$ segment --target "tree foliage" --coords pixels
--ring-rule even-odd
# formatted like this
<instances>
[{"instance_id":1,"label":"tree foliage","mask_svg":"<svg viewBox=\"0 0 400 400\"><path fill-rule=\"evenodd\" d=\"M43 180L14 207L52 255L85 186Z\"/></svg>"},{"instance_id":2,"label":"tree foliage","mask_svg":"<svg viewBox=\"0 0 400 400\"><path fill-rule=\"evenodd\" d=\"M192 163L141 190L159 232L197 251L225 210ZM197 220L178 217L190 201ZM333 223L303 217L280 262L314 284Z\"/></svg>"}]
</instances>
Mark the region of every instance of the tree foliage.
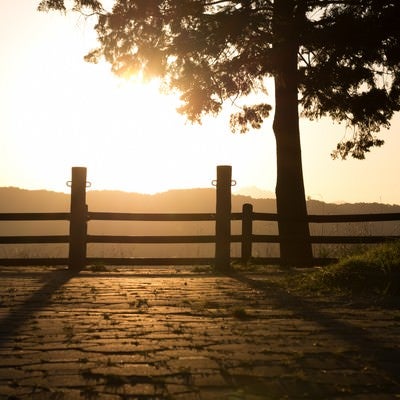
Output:
<instances>
[{"instance_id":1,"label":"tree foliage","mask_svg":"<svg viewBox=\"0 0 400 400\"><path fill-rule=\"evenodd\" d=\"M140 75L145 79L160 77L167 88L181 92L182 105L179 110L191 120L199 122L204 114L218 115L225 101L235 102L255 91L266 94L265 79L276 75L282 61L275 50L280 39L274 33L274 0L115 0L112 10L106 11L99 0L73 0L73 10L98 16L96 28L100 45L86 56L87 61L96 62L103 58L111 64L113 72L120 76ZM372 147L384 144L376 135L382 127L389 127L392 116L400 107L400 2L396 0L294 0L293 14L286 28L298 47L298 61L297 80L301 115L314 120L326 116L351 128L352 136L338 144L332 156L345 158L349 155L361 159ZM232 129L244 132L250 127L258 129L271 110L271 106L264 103L250 103L230 119ZM40 10L66 10L65 0L42 0L39 6Z\"/></svg>"}]
</instances>

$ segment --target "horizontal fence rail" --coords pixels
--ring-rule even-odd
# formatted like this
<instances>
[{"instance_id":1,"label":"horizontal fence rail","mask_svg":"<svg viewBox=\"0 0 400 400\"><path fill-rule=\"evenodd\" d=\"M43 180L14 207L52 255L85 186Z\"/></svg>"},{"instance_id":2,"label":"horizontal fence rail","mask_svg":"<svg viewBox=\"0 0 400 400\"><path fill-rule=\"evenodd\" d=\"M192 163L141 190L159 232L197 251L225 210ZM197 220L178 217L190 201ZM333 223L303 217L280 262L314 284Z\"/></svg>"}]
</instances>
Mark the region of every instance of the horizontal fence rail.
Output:
<instances>
[{"instance_id":1,"label":"horizontal fence rail","mask_svg":"<svg viewBox=\"0 0 400 400\"><path fill-rule=\"evenodd\" d=\"M56 221L65 220L69 221L71 214L66 212L59 212L55 213L0 213L0 221Z\"/></svg>"},{"instance_id":2,"label":"horizontal fence rail","mask_svg":"<svg viewBox=\"0 0 400 400\"><path fill-rule=\"evenodd\" d=\"M55 235L53 236L0 236L0 244L44 244L65 243L70 243L70 236L62 235Z\"/></svg>"},{"instance_id":3,"label":"horizontal fence rail","mask_svg":"<svg viewBox=\"0 0 400 400\"><path fill-rule=\"evenodd\" d=\"M308 215L308 223L333 223L356 222L373 222L396 221L400 221L400 213L380 213L378 214L355 214L347 215L349 214L342 215L338 214L334 215Z\"/></svg>"},{"instance_id":4,"label":"horizontal fence rail","mask_svg":"<svg viewBox=\"0 0 400 400\"><path fill-rule=\"evenodd\" d=\"M360 244L364 243L367 244L382 243L390 241L399 240L400 236L382 236L384 235L376 236L363 236L359 235L353 236L342 236L336 235L320 236L314 235L310 237L311 243L316 244ZM279 243L280 239L279 235L252 235L252 243Z\"/></svg>"},{"instance_id":5,"label":"horizontal fence rail","mask_svg":"<svg viewBox=\"0 0 400 400\"><path fill-rule=\"evenodd\" d=\"M203 235L191 236L187 235L171 236L126 236L104 235L87 235L87 243L130 243L153 244L160 244L164 243L166 244L205 243L215 243L215 235Z\"/></svg>"},{"instance_id":6,"label":"horizontal fence rail","mask_svg":"<svg viewBox=\"0 0 400 400\"><path fill-rule=\"evenodd\" d=\"M88 220L117 221L216 221L216 213L139 213L126 213L104 212L88 212Z\"/></svg>"},{"instance_id":7,"label":"horizontal fence rail","mask_svg":"<svg viewBox=\"0 0 400 400\"><path fill-rule=\"evenodd\" d=\"M138 213L94 212L88 210L86 203L86 169L78 167L72 168L71 201L71 212L35 213L0 213L0 222L7 221L68 221L70 226L69 235L27 236L0 236L0 244L48 244L63 243L69 245L69 258L0 258L0 265L18 266L35 265L67 265L73 269L79 269L92 263L105 263L113 265L191 265L214 264L218 267L224 268L234 261L246 263L250 261L255 264L279 264L281 260L277 257L252 257L252 247L253 243L280 243L280 235L253 234L253 221L278 222L279 215L271 213L254 212L251 204L244 204L241 212L231 212L231 169L227 166L217 167L217 204L215 213ZM215 257L157 258L121 258L87 257L86 250L88 243L119 244L183 244L210 243L215 245ZM215 223L215 235L209 235L95 235L86 233L88 221L163 221L168 222L191 221L211 221ZM400 213L384 213L382 214L321 215L308 215L308 222L313 224L400 221ZM314 235L310 237L311 244L371 244L399 240L400 236L392 235ZM230 257L230 243L241 243L241 257ZM231 234L231 221L241 221L242 234ZM320 265L335 261L334 258L314 258L311 263ZM299 238L291 237L295 241Z\"/></svg>"},{"instance_id":8,"label":"horizontal fence rail","mask_svg":"<svg viewBox=\"0 0 400 400\"><path fill-rule=\"evenodd\" d=\"M87 260L88 265L93 264L105 264L117 266L161 266L170 265L174 266L181 265L191 265L195 266L200 265L213 265L215 262L215 258L189 258L176 258L172 257L160 258L137 257L131 258L116 258L114 257L110 258L88 257Z\"/></svg>"}]
</instances>

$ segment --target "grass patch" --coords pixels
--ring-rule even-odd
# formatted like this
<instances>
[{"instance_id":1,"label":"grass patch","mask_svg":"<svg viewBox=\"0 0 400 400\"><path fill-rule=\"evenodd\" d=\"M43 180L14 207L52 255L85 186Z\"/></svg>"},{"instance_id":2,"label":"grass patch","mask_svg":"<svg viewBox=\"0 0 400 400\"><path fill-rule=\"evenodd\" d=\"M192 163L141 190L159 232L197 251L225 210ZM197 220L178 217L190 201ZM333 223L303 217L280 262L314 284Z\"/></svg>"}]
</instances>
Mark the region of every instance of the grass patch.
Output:
<instances>
[{"instance_id":1,"label":"grass patch","mask_svg":"<svg viewBox=\"0 0 400 400\"><path fill-rule=\"evenodd\" d=\"M251 259L250 262L245 264L244 264L240 262L236 262L231 265L232 269L237 272L243 272L247 274L263 274L273 272L275 272L278 267L277 266L260 264L252 264Z\"/></svg>"},{"instance_id":2,"label":"grass patch","mask_svg":"<svg viewBox=\"0 0 400 400\"><path fill-rule=\"evenodd\" d=\"M101 264L95 264L93 265L92 265L87 268L89 272L90 271L95 273L102 272L108 272L108 270L105 265Z\"/></svg>"},{"instance_id":3,"label":"grass patch","mask_svg":"<svg viewBox=\"0 0 400 400\"><path fill-rule=\"evenodd\" d=\"M207 266L206 265L202 266L195 266L192 271L194 272L192 273L210 273L214 270L213 269L211 266Z\"/></svg>"},{"instance_id":4,"label":"grass patch","mask_svg":"<svg viewBox=\"0 0 400 400\"><path fill-rule=\"evenodd\" d=\"M329 292L333 291L338 293L368 296L400 296L400 242L394 242L376 246L367 250L361 254L353 255L343 258L336 264L324 267L309 273L305 273L297 282L297 286L302 289L307 289L320 292Z\"/></svg>"}]
</instances>

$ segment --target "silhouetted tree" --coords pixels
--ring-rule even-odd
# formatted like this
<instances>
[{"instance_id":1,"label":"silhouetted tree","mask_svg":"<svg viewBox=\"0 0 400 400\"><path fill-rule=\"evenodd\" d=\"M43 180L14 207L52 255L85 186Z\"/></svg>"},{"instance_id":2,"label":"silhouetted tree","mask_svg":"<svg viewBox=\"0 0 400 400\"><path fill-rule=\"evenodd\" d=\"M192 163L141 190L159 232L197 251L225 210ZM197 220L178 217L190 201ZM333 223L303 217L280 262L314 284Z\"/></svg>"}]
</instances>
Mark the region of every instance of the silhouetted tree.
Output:
<instances>
[{"instance_id":1,"label":"silhouetted tree","mask_svg":"<svg viewBox=\"0 0 400 400\"><path fill-rule=\"evenodd\" d=\"M275 85L275 107L273 127L277 146L277 180L276 191L280 233L282 237L281 256L286 264L307 264L312 257L303 180L299 125L299 114L312 119L329 116L336 121L344 122L353 128L353 137L338 144L332 156L345 158L349 155L360 159L374 146L380 146L384 142L375 136L382 126L387 127L394 112L399 110L400 76L400 1L396 0L122 0L116 0L111 11L104 10L100 0L75 0L74 10L99 17L96 28L100 46L88 54L86 60L95 62L104 57L112 66L114 73L123 76L141 74L145 79L159 76L167 87L180 92L183 103L179 110L193 121L200 121L204 114L218 115L225 101L235 101L255 91L266 93L265 78L273 77ZM240 112L231 116L232 129L244 132L250 127L259 128L272 109L270 104L252 104L242 107ZM38 7L42 10L65 10L64 0L43 0Z\"/></svg>"}]
</instances>

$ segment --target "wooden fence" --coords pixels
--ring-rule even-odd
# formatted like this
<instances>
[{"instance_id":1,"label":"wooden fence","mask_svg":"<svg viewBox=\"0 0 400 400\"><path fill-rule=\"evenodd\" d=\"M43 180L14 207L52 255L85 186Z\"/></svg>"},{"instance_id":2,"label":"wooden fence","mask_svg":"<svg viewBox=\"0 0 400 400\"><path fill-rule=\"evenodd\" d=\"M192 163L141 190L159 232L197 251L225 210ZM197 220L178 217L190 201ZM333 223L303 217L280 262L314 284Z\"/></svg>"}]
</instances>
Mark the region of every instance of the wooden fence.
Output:
<instances>
[{"instance_id":1,"label":"wooden fence","mask_svg":"<svg viewBox=\"0 0 400 400\"><path fill-rule=\"evenodd\" d=\"M69 235L37 236L0 236L0 244L23 244L64 243L69 244L69 258L1 258L0 265L4 266L51 265L68 265L70 269L79 270L88 265L100 262L112 265L214 265L220 269L226 269L234 261L246 263L250 261L255 264L280 264L280 257L252 257L252 243L280 243L280 235L262 235L253 233L253 221L278 221L278 214L254 212L251 204L244 204L241 213L231 213L231 166L218 166L216 185L216 213L150 213L146 214L130 213L90 212L86 204L86 167L72 167L71 196L70 213L0 213L0 221L69 221ZM102 258L86 257L87 243L150 244L171 243L215 243L215 258ZM215 221L215 235L155 236L135 236L91 235L87 233L87 222L92 220L114 221ZM308 223L330 223L388 221L400 221L400 213L380 214L330 215L308 215ZM312 244L379 243L400 239L400 236L311 236ZM241 243L241 257L231 257L230 252L231 243ZM231 221L241 221L242 231L240 235L231 235ZM333 258L313 258L312 264L320 265L335 261Z\"/></svg>"}]
</instances>

